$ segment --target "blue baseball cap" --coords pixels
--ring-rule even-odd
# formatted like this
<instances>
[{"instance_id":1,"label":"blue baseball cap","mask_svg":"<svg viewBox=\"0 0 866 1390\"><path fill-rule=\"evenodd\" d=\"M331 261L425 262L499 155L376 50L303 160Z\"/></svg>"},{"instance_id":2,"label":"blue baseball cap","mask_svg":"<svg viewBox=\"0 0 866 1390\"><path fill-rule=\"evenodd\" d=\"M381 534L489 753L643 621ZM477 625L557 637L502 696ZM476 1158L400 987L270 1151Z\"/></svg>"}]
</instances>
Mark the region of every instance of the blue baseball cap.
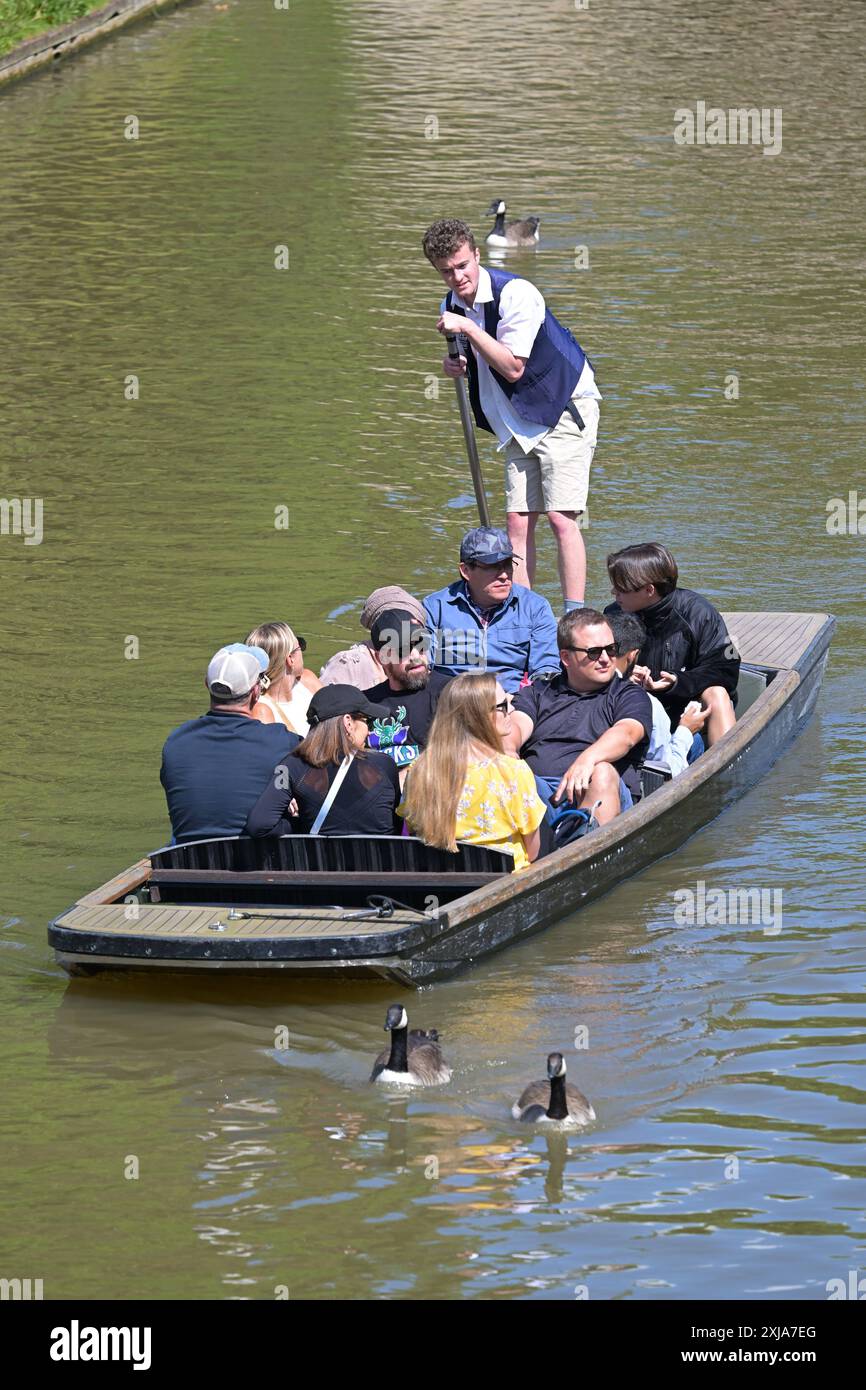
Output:
<instances>
[{"instance_id":1,"label":"blue baseball cap","mask_svg":"<svg viewBox=\"0 0 866 1390\"><path fill-rule=\"evenodd\" d=\"M460 559L463 563L489 565L496 564L513 558L514 552L505 529L480 526L469 531L463 538L460 549Z\"/></svg>"}]
</instances>

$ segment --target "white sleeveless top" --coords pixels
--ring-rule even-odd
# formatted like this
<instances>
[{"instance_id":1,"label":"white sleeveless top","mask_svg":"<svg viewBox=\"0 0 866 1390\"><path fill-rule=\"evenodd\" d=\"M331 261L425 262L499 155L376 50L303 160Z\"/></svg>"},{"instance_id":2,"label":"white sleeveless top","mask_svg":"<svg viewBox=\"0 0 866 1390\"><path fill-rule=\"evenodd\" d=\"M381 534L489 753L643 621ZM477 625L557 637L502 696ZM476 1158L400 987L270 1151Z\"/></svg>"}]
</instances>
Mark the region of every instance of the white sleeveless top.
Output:
<instances>
[{"instance_id":1,"label":"white sleeveless top","mask_svg":"<svg viewBox=\"0 0 866 1390\"><path fill-rule=\"evenodd\" d=\"M306 686L299 682L294 686L290 700L278 700L266 694L261 695L260 702L268 707L274 715L276 721L282 723L291 731L305 737L309 731L309 723L306 717L312 694Z\"/></svg>"}]
</instances>

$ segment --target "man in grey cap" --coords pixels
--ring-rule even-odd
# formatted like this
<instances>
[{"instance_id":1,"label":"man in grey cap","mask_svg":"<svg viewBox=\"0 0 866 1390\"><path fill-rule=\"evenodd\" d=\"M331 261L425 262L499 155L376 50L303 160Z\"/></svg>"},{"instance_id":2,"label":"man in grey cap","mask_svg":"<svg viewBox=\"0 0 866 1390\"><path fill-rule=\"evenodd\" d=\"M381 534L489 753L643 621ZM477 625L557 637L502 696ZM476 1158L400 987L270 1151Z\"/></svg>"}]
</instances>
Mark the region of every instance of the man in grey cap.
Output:
<instances>
[{"instance_id":1,"label":"man in grey cap","mask_svg":"<svg viewBox=\"0 0 866 1390\"><path fill-rule=\"evenodd\" d=\"M423 600L433 638L433 665L452 676L468 671L489 670L497 676L506 692L514 692L529 681L558 674L560 667L555 618L550 605L539 593L513 582L513 550L506 531L490 527L476 527L464 536L460 550L459 579Z\"/></svg>"},{"instance_id":2,"label":"man in grey cap","mask_svg":"<svg viewBox=\"0 0 866 1390\"><path fill-rule=\"evenodd\" d=\"M178 842L242 834L249 813L271 776L275 765L297 745L300 739L280 723L265 725L250 715L260 696L260 681L269 661L263 649L236 643L218 650L209 664L205 681L210 694L210 710L203 716L185 723L171 733L164 744L160 777L165 792L174 838Z\"/></svg>"}]
</instances>

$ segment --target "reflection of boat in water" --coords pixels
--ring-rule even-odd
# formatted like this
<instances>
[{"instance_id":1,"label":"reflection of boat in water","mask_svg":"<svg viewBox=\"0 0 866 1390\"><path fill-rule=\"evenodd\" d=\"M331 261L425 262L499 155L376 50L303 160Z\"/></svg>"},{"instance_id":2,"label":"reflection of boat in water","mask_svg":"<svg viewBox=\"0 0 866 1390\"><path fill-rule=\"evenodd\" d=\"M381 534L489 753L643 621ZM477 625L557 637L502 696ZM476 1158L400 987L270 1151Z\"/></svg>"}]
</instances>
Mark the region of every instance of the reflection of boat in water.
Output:
<instances>
[{"instance_id":1,"label":"reflection of boat in water","mask_svg":"<svg viewBox=\"0 0 866 1390\"><path fill-rule=\"evenodd\" d=\"M448 975L574 911L674 849L753 786L799 734L816 703L835 622L824 614L728 613L725 619L742 657L736 727L676 780L649 765L643 770L643 797L631 811L514 875L508 857L482 847L463 845L456 857L406 837L284 837L274 840L214 840L164 848L82 899L52 922L48 935L60 963L72 974L113 968L202 972L250 971L312 976L380 978L415 986Z\"/></svg>"}]
</instances>

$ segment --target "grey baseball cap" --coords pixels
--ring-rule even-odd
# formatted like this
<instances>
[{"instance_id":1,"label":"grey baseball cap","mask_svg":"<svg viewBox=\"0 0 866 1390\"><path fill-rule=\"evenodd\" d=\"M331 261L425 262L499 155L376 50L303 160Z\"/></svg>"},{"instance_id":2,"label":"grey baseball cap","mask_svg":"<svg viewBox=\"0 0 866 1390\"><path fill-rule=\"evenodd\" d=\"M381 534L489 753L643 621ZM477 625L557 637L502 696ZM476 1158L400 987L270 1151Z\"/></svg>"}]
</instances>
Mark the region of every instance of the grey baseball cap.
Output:
<instances>
[{"instance_id":1,"label":"grey baseball cap","mask_svg":"<svg viewBox=\"0 0 866 1390\"><path fill-rule=\"evenodd\" d=\"M513 558L514 552L505 529L480 526L469 531L463 538L460 549L460 558L463 563L489 565L496 564Z\"/></svg>"}]
</instances>

